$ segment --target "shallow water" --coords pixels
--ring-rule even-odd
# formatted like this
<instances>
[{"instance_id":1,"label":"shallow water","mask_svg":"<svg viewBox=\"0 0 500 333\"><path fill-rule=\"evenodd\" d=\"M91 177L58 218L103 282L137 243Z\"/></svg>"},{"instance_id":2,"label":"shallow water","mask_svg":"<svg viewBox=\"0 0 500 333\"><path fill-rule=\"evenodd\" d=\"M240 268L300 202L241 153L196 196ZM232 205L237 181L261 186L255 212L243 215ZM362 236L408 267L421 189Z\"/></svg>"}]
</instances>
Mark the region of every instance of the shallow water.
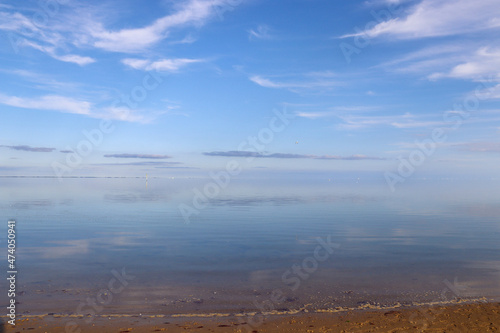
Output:
<instances>
[{"instance_id":1,"label":"shallow water","mask_svg":"<svg viewBox=\"0 0 500 333\"><path fill-rule=\"evenodd\" d=\"M196 189L203 193L210 179L149 179L147 185L144 179L123 178L107 179L92 178L80 179L1 178L0 183L1 217L17 221L18 302L18 313L124 313L174 314L179 313L230 313L262 310L327 309L376 305L413 304L417 302L446 302L458 299L497 298L500 294L500 207L499 182L461 182L450 180L408 182L393 193L379 180L277 179L273 180L233 179L228 186L214 194L208 203L201 200L197 213L191 215L188 224L179 207L193 207ZM88 298L100 300L99 306L93 309L86 304Z\"/></svg>"}]
</instances>

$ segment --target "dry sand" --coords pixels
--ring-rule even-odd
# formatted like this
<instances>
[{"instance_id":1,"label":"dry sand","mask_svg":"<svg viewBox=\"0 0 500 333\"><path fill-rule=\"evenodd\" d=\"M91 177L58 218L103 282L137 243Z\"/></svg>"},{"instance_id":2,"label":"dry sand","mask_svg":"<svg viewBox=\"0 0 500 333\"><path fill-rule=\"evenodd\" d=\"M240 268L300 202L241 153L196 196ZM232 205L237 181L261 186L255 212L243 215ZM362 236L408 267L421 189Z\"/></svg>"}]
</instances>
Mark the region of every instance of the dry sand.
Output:
<instances>
[{"instance_id":1,"label":"dry sand","mask_svg":"<svg viewBox=\"0 0 500 333\"><path fill-rule=\"evenodd\" d=\"M332 313L320 313L302 312L292 315L247 316L191 317L193 318L166 316L105 316L93 317L61 316L53 314L42 316L19 317L15 328L3 321L4 328L0 332L46 332L51 333L66 332L133 333L156 332L281 332L388 332L431 332L435 333L466 332L500 332L500 303L495 302L438 306L425 306L387 310L373 310L351 311Z\"/></svg>"}]
</instances>

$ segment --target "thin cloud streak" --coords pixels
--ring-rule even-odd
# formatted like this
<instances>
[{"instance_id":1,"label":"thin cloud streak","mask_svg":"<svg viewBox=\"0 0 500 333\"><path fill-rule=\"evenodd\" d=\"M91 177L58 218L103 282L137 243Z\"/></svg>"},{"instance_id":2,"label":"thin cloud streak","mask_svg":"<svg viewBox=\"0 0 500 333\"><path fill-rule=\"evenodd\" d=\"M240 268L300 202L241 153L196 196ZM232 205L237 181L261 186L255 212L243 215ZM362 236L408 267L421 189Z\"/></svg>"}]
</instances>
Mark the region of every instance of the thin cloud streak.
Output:
<instances>
[{"instance_id":1,"label":"thin cloud streak","mask_svg":"<svg viewBox=\"0 0 500 333\"><path fill-rule=\"evenodd\" d=\"M452 145L455 147L463 151L474 152L481 152L500 153L500 142L475 142L471 143L467 143L459 144Z\"/></svg>"},{"instance_id":2,"label":"thin cloud streak","mask_svg":"<svg viewBox=\"0 0 500 333\"><path fill-rule=\"evenodd\" d=\"M256 29L251 29L248 31L250 40L261 39L271 39L272 37L270 34L270 27L264 24L260 24Z\"/></svg>"},{"instance_id":3,"label":"thin cloud streak","mask_svg":"<svg viewBox=\"0 0 500 333\"><path fill-rule=\"evenodd\" d=\"M40 51L46 54L55 59L60 61L73 63L77 64L81 66L87 65L95 62L96 60L94 58L83 56L72 54L61 55L57 54L56 48L48 46L43 46L36 43L25 40L18 44L21 46L26 46L31 47Z\"/></svg>"},{"instance_id":4,"label":"thin cloud streak","mask_svg":"<svg viewBox=\"0 0 500 333\"><path fill-rule=\"evenodd\" d=\"M449 36L466 33L489 30L494 30L500 28L500 21L498 13L500 12L500 3L496 0L485 0L481 1L459 0L452 1L442 0L424 0L411 8L409 14L404 18L396 17L376 24L373 28L354 34L348 34L341 37L345 38L359 36L367 36L372 38L385 35L395 37L401 39L412 39L442 36Z\"/></svg>"},{"instance_id":5,"label":"thin cloud streak","mask_svg":"<svg viewBox=\"0 0 500 333\"><path fill-rule=\"evenodd\" d=\"M0 104L6 105L19 108L35 110L54 111L65 113L83 115L100 119L110 119L131 122L146 123L151 121L152 116L147 117L139 113L139 110L131 110L130 108L117 106L98 109L90 102L68 97L56 95L47 95L39 97L28 98L26 97L10 96L0 93Z\"/></svg>"},{"instance_id":6,"label":"thin cloud streak","mask_svg":"<svg viewBox=\"0 0 500 333\"><path fill-rule=\"evenodd\" d=\"M377 110L381 107L373 106L341 106L337 107L329 108L329 111L307 112L301 111L294 113L298 117L310 119L317 119L322 118L337 117L348 112L352 113L357 112L357 113L362 112L367 112Z\"/></svg>"},{"instance_id":7,"label":"thin cloud streak","mask_svg":"<svg viewBox=\"0 0 500 333\"><path fill-rule=\"evenodd\" d=\"M132 68L139 70L143 70L150 71L154 70L160 72L176 72L182 68L190 64L206 61L202 59L189 59L185 58L167 59L162 59L155 61L140 59L128 58L122 60L122 63Z\"/></svg>"},{"instance_id":8,"label":"thin cloud streak","mask_svg":"<svg viewBox=\"0 0 500 333\"><path fill-rule=\"evenodd\" d=\"M404 55L376 66L373 68L382 68L388 71L392 71L404 74L420 74L425 76L443 70L443 68L450 68L463 62L470 58L471 49L477 47L469 43L455 44L457 43L444 44L440 43L439 45L427 47Z\"/></svg>"},{"instance_id":9,"label":"thin cloud streak","mask_svg":"<svg viewBox=\"0 0 500 333\"><path fill-rule=\"evenodd\" d=\"M171 156L167 155L144 154L128 154L124 153L122 154L108 154L104 155L104 157L111 158L131 158L150 159L167 159L172 158Z\"/></svg>"},{"instance_id":10,"label":"thin cloud streak","mask_svg":"<svg viewBox=\"0 0 500 333\"><path fill-rule=\"evenodd\" d=\"M0 147L3 147L8 148L14 150L32 152L51 152L57 149L54 148L42 147L33 147L26 145L9 146L7 145L0 145Z\"/></svg>"},{"instance_id":11,"label":"thin cloud streak","mask_svg":"<svg viewBox=\"0 0 500 333\"><path fill-rule=\"evenodd\" d=\"M0 30L5 31L12 47L16 50L22 47L29 47L37 50L57 60L73 63L83 66L95 62L94 58L69 53L65 54L68 50L68 44L72 44L64 36L70 30L69 34L77 33L68 28L72 24L60 24L54 21L51 26L44 26L43 29L34 24L33 20L18 12L10 12L0 11ZM11 8L12 11L16 9Z\"/></svg>"},{"instance_id":12,"label":"thin cloud streak","mask_svg":"<svg viewBox=\"0 0 500 333\"><path fill-rule=\"evenodd\" d=\"M284 77L281 81L271 79L260 75L254 75L249 77L249 80L260 86L267 88L280 89L287 89L293 92L297 93L311 91L326 91L331 90L341 84L335 74L329 71L322 72L312 72L296 75L293 80L286 80Z\"/></svg>"},{"instance_id":13,"label":"thin cloud streak","mask_svg":"<svg viewBox=\"0 0 500 333\"><path fill-rule=\"evenodd\" d=\"M146 52L153 46L168 38L174 29L190 26L198 27L202 26L215 16L219 7L227 6L227 0L188 0L175 2L171 13L157 19L150 23L138 28L129 28L114 30L108 29L104 23L105 19L95 20L96 15L102 16L102 10L74 3L67 5L78 9L78 14L68 14L62 10L55 16L50 18L50 25L37 26L30 17L23 14L19 9L7 6L0 6L0 31L7 32L10 42L16 50L22 47L29 47L40 51L57 60L76 64L83 66L96 62L95 58L76 54L70 49L87 50L98 49L113 52L137 54ZM193 43L193 38L187 38L180 43Z\"/></svg>"},{"instance_id":14,"label":"thin cloud streak","mask_svg":"<svg viewBox=\"0 0 500 333\"><path fill-rule=\"evenodd\" d=\"M311 119L325 118L330 117L336 116L339 114L335 112L297 112L295 115L298 117L306 118Z\"/></svg>"},{"instance_id":15,"label":"thin cloud streak","mask_svg":"<svg viewBox=\"0 0 500 333\"><path fill-rule=\"evenodd\" d=\"M315 155L297 154L281 153L277 153L267 154L255 152L247 151L217 151L213 152L208 152L202 153L207 156L230 157L243 157L266 158L291 159L309 159L332 160L385 160L385 158L373 157L362 155L343 156L331 155L320 155L322 156Z\"/></svg>"},{"instance_id":16,"label":"thin cloud streak","mask_svg":"<svg viewBox=\"0 0 500 333\"><path fill-rule=\"evenodd\" d=\"M114 52L132 53L144 51L167 37L172 29L188 25L200 26L204 24L215 15L216 7L226 5L227 0L191 0L183 2L178 8L176 12L158 19L151 24L142 28L126 29L115 31L106 30L101 24L94 25L90 31L90 35L94 40L92 44L95 47Z\"/></svg>"},{"instance_id":17,"label":"thin cloud streak","mask_svg":"<svg viewBox=\"0 0 500 333\"><path fill-rule=\"evenodd\" d=\"M57 91L60 93L62 91L73 91L77 89L82 84L78 83L68 82L59 81L49 76L41 74L37 72L20 69L6 70L8 69L0 69L0 72L9 74L14 75L23 79L31 83L34 83L36 88L40 88L44 90Z\"/></svg>"},{"instance_id":18,"label":"thin cloud streak","mask_svg":"<svg viewBox=\"0 0 500 333\"><path fill-rule=\"evenodd\" d=\"M55 95L48 95L40 97L30 98L25 98L14 96L8 96L0 93L0 104L21 108L29 109L48 110L59 111L65 113L69 113L85 115L91 115L91 103L67 97Z\"/></svg>"},{"instance_id":19,"label":"thin cloud streak","mask_svg":"<svg viewBox=\"0 0 500 333\"><path fill-rule=\"evenodd\" d=\"M496 79L500 79L500 49L493 49L486 47L482 47L473 55L472 55L468 61L459 64L455 66L447 73L434 73L428 78L433 79L445 78L468 79L478 81L484 80L485 78L493 75Z\"/></svg>"},{"instance_id":20,"label":"thin cloud streak","mask_svg":"<svg viewBox=\"0 0 500 333\"><path fill-rule=\"evenodd\" d=\"M154 168L161 169L199 169L198 167L194 167L180 166L157 166Z\"/></svg>"},{"instance_id":21,"label":"thin cloud streak","mask_svg":"<svg viewBox=\"0 0 500 333\"><path fill-rule=\"evenodd\" d=\"M139 162L134 162L114 163L105 163L91 164L94 166L141 166L156 167L169 166L173 166L178 165L184 163L178 162L177 162L155 161L137 161Z\"/></svg>"}]
</instances>

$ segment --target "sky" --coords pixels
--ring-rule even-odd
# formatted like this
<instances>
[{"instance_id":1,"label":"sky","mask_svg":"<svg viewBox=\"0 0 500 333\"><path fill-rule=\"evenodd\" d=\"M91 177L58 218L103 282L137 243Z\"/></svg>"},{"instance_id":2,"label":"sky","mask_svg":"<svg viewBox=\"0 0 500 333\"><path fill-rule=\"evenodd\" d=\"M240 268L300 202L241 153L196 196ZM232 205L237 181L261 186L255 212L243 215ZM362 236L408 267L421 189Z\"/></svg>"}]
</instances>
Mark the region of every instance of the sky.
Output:
<instances>
[{"instance_id":1,"label":"sky","mask_svg":"<svg viewBox=\"0 0 500 333\"><path fill-rule=\"evenodd\" d=\"M283 172L301 172L336 175L343 172L374 173L390 182L430 174L479 175L498 176L500 153L500 6L499 0L369 0L365 1L315 0L111 0L89 1L65 0L16 1L2 0L0 8L0 175L97 176L158 176L201 175L227 168L233 162L250 174L268 175Z\"/></svg>"}]
</instances>

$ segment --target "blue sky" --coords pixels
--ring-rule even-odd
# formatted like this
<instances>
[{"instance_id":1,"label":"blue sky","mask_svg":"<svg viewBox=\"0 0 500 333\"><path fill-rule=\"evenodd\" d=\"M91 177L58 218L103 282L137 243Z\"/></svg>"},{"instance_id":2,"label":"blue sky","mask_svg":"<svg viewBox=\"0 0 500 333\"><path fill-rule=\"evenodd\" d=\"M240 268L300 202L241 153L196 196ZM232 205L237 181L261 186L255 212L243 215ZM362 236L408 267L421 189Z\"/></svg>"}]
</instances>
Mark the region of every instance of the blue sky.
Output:
<instances>
[{"instance_id":1,"label":"blue sky","mask_svg":"<svg viewBox=\"0 0 500 333\"><path fill-rule=\"evenodd\" d=\"M307 0L210 0L104 1L42 0L38 1L0 1L0 117L0 174L5 175L54 175L55 166L64 166L64 175L185 175L223 169L228 161L235 160L251 172L299 171L314 172L395 172L402 160L418 155L418 142L433 140L433 130L442 134L415 168L419 173L496 174L500 160L500 3L496 0L379 0L357 1ZM276 120L277 114L286 115L286 122ZM255 137L258 145L243 144ZM93 132L94 141L85 136Z\"/></svg>"}]
</instances>

